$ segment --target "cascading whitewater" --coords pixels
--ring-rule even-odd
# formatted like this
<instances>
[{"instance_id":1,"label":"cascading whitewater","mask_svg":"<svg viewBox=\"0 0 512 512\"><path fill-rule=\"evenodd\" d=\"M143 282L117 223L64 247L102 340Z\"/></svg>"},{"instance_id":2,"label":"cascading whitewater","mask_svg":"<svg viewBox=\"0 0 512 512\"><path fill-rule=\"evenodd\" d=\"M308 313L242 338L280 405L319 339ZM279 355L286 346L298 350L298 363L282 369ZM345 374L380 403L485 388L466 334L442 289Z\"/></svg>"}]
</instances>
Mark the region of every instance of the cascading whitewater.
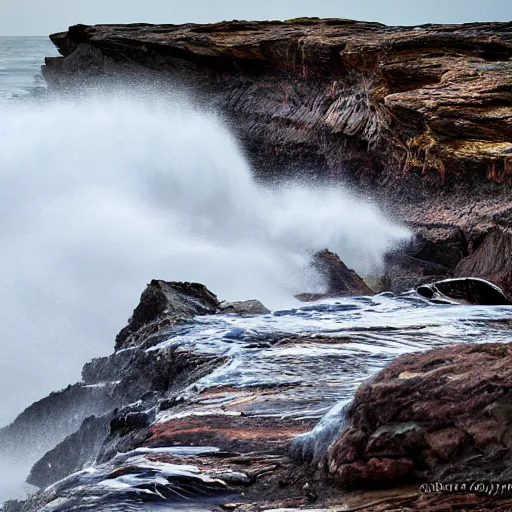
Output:
<instances>
[{"instance_id":1,"label":"cascading whitewater","mask_svg":"<svg viewBox=\"0 0 512 512\"><path fill-rule=\"evenodd\" d=\"M291 301L295 292L320 290L323 285L307 264L312 253L327 247L338 253L348 265L363 273L379 265L384 252L408 235L407 230L391 223L376 207L351 196L340 187L330 188L304 183L289 183L269 189L256 183L236 142L216 115L196 111L182 98L165 99L160 95L118 94L7 105L0 112L0 232L3 243L0 257L1 299L3 308L1 386L12 390L2 397L1 424L36 398L77 379L80 367L88 358L110 352L114 335L124 323L145 283L154 278L203 282L225 300L258 298L273 309Z\"/></svg>"}]
</instances>

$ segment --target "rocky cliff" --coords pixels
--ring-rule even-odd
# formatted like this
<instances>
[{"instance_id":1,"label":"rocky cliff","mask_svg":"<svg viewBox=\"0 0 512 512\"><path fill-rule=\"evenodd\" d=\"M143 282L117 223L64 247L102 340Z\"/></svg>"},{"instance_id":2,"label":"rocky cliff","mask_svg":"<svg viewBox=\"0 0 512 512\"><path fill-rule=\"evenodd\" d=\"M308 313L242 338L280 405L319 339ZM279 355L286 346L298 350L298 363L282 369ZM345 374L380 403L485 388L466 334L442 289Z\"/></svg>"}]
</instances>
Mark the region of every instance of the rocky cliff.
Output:
<instances>
[{"instance_id":1,"label":"rocky cliff","mask_svg":"<svg viewBox=\"0 0 512 512\"><path fill-rule=\"evenodd\" d=\"M85 365L81 382L32 406L10 427L0 431L0 448L12 457L34 445L35 464L28 481L46 489L23 504L9 504L5 510L52 511L133 509L179 501L241 512L282 508L336 507L351 510L511 510L510 492L506 488L499 501L487 495L418 492L418 485L345 497L339 487L401 486L442 476L448 483L471 477L487 480L510 475L510 347L506 344L441 348L420 356L405 355L360 388L350 409L317 423L332 403L347 397L372 372L387 363L397 346L412 350L421 339L443 345L458 339L507 341L510 321L504 309L493 327L489 312L464 314L447 329L442 317L425 298L404 297L390 305L364 296L349 302L332 301L271 314L256 301L224 305L201 284L151 282L127 325L118 335L114 354ZM384 287L398 290L440 277L468 275L487 277L512 292L512 201L508 198L512 166L512 23L491 23L447 26L395 27L344 20L299 19L282 22L230 22L212 25L76 26L51 38L63 56L47 59L43 72L52 90L73 89L91 81L156 81L164 91L184 89L199 102L224 113L261 179L305 177L344 182L383 202L393 213L413 227L418 235L409 247L388 256ZM372 291L329 252L319 260L332 288L358 290L358 295ZM390 318L415 310L429 317L429 322L389 327ZM380 312L385 324L359 325L358 318ZM318 321L325 321L330 330L319 333ZM279 331L299 324L301 331ZM383 352L364 351L376 344ZM256 316L269 315L265 323Z\"/></svg>"},{"instance_id":2,"label":"rocky cliff","mask_svg":"<svg viewBox=\"0 0 512 512\"><path fill-rule=\"evenodd\" d=\"M367 376L390 361L398 345L409 352L415 342L446 344L468 332L468 315L472 320L471 334L501 343L506 339L512 313L499 308L493 325L492 310L459 310L454 306L448 338L441 340L447 325L440 320L446 311L420 297L355 297L305 304L297 309L272 313L253 301L231 304L219 303L215 295L201 284L153 281L147 286L126 327L120 331L113 355L85 364L81 383L54 394L28 409L0 437L8 435L20 458L27 451L48 450L33 467L27 481L43 489L24 502L7 502L3 512L59 512L180 509L247 512L286 510L388 510L510 510L511 438L511 397L510 344L504 343L451 347L400 357L359 388L349 409L340 408ZM421 491L419 484L441 477L446 484L469 480L499 483L499 496L479 489L458 493ZM416 328L402 322L404 314L414 315L419 308L428 320ZM324 252L318 255L333 264L335 255ZM397 307L396 326L390 326L392 309ZM345 494L346 487L360 489L356 494ZM44 448L37 443L42 438L46 440Z\"/></svg>"},{"instance_id":3,"label":"rocky cliff","mask_svg":"<svg viewBox=\"0 0 512 512\"><path fill-rule=\"evenodd\" d=\"M415 259L392 266L389 276L396 290L424 280L429 275L486 277L512 292L512 273L509 255L512 204L509 197L512 169L512 23L484 23L398 27L340 19L298 19L281 22L253 22L237 21L206 25L126 25L76 26L50 37L63 57L47 58L43 72L52 89L72 86L84 80L143 77L167 90L183 88L199 102L226 114L259 176L265 178L306 176L336 180L340 179L384 201L395 214L412 225L419 235L419 245L410 249L407 256ZM423 264L424 260L442 265L434 269ZM440 254L448 242L448 256Z\"/></svg>"}]
</instances>

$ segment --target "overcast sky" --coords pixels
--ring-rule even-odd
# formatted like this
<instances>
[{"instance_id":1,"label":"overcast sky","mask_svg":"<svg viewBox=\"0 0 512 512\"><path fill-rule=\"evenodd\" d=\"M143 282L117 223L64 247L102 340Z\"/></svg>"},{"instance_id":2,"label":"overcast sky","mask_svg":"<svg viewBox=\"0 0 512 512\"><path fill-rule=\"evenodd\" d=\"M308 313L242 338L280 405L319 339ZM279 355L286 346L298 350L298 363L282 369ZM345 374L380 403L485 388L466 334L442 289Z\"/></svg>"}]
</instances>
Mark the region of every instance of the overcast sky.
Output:
<instances>
[{"instance_id":1,"label":"overcast sky","mask_svg":"<svg viewBox=\"0 0 512 512\"><path fill-rule=\"evenodd\" d=\"M212 22L230 19L285 19L304 16L334 17L376 21L388 24L412 25L432 22L447 23L459 23L471 21L510 21L512 17L512 0L506 0L404 0L78 0L0 0L0 35L44 35L65 30L68 26L78 23L88 24L145 22L158 23Z\"/></svg>"}]
</instances>

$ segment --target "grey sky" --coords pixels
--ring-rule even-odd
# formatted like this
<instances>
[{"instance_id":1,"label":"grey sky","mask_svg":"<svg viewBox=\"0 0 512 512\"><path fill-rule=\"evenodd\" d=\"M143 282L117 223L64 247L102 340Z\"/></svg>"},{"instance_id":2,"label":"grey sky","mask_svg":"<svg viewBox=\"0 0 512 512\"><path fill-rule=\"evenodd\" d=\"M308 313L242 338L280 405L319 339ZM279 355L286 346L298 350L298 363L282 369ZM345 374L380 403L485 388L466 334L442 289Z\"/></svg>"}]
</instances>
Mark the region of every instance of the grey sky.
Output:
<instances>
[{"instance_id":1,"label":"grey sky","mask_svg":"<svg viewBox=\"0 0 512 512\"><path fill-rule=\"evenodd\" d=\"M512 19L512 1L506 0L410 0L202 0L0 0L0 35L46 35L53 32L62 31L72 24L81 23L87 24L145 22L158 23L211 22L229 19L284 19L303 16L336 17L378 21L388 24L410 25L433 22L446 23L459 23L471 21L508 21Z\"/></svg>"}]
</instances>

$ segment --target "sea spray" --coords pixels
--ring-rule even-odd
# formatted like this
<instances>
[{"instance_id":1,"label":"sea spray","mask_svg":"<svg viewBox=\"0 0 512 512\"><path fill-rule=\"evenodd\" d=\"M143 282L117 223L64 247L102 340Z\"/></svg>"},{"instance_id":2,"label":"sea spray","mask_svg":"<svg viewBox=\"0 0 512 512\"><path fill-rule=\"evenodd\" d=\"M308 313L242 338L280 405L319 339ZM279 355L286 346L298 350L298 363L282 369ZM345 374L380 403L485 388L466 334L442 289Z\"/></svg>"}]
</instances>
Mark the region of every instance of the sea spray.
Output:
<instances>
[{"instance_id":1,"label":"sea spray","mask_svg":"<svg viewBox=\"0 0 512 512\"><path fill-rule=\"evenodd\" d=\"M5 423L33 400L78 379L81 365L92 357L110 353L115 333L123 326L146 283L153 278L200 281L226 300L257 298L273 309L291 303L296 292L321 290L323 283L307 267L311 254L326 247L337 252L350 267L367 272L380 264L384 252L409 234L386 218L378 208L347 193L341 186L314 186L309 183L287 183L270 189L256 183L237 143L218 116L193 109L182 97L170 98L156 95L108 94L9 105L0 110L0 231L2 246L0 257L0 298L2 306L0 382L3 390L0 423Z\"/></svg>"},{"instance_id":2,"label":"sea spray","mask_svg":"<svg viewBox=\"0 0 512 512\"><path fill-rule=\"evenodd\" d=\"M335 440L345 425L347 413L352 401L342 400L333 405L321 419L313 430L297 436L292 442L290 450L293 457L298 460L309 463L316 464L320 463L324 457L329 447Z\"/></svg>"}]
</instances>

